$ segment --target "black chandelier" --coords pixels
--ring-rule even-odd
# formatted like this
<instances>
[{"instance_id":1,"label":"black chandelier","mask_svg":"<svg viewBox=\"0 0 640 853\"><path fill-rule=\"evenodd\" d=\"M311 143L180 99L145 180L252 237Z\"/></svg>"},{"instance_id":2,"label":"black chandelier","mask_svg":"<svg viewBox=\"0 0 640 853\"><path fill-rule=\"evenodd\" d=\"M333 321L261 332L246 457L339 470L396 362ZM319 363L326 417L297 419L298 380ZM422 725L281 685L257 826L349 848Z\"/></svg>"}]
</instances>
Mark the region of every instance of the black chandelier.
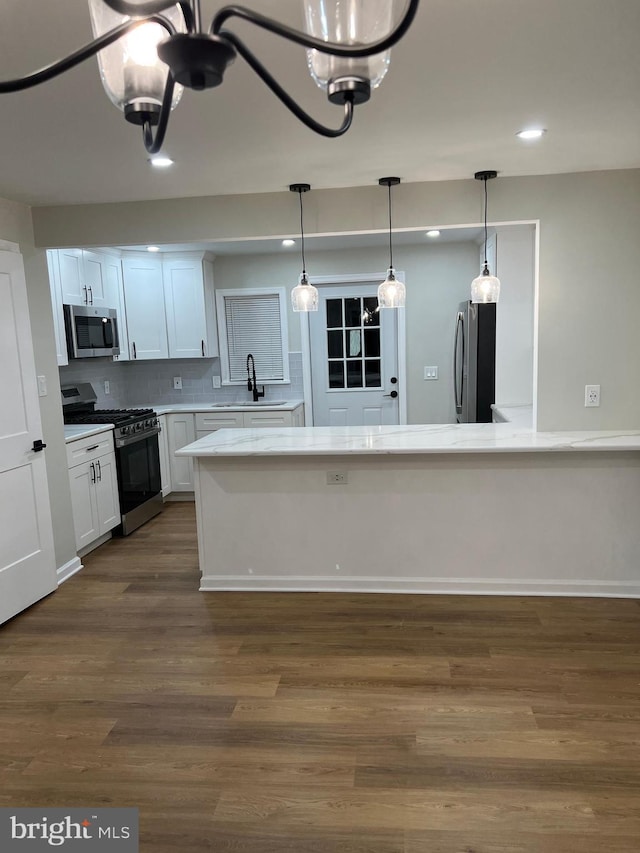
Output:
<instances>
[{"instance_id":1,"label":"black chandelier","mask_svg":"<svg viewBox=\"0 0 640 853\"><path fill-rule=\"evenodd\" d=\"M88 0L95 40L66 57L22 78L0 82L0 93L19 92L54 78L97 54L102 82L111 100L121 109L129 122L142 127L144 143L150 155L161 151L171 110L178 104L184 86L199 91L221 85L226 69L239 54L277 97L307 128L327 137L339 137L351 127L355 105L366 102L385 74L389 63L389 49L405 35L417 12L419 0L409 0L399 23L391 29L393 0L353 0L348 4L332 0L303 0L307 32L300 31L242 6L228 5L217 11L208 30L202 28L200 0ZM325 90L330 102L344 107L343 123L335 129L322 125L301 108L227 24L231 18L239 18L306 48L309 70L316 83Z\"/></svg>"}]
</instances>

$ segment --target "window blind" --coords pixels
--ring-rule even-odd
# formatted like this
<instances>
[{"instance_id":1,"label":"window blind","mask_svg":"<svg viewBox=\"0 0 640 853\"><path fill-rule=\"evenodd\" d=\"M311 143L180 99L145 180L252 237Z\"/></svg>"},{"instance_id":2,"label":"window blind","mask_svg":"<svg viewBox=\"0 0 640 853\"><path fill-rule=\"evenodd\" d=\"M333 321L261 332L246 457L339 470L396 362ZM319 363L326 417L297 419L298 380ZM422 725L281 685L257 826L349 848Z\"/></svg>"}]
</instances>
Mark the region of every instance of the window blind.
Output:
<instances>
[{"instance_id":1,"label":"window blind","mask_svg":"<svg viewBox=\"0 0 640 853\"><path fill-rule=\"evenodd\" d=\"M226 331L230 381L246 380L246 359L250 352L254 358L258 382L284 379L283 347L279 293L268 293L261 295L224 295Z\"/></svg>"}]
</instances>

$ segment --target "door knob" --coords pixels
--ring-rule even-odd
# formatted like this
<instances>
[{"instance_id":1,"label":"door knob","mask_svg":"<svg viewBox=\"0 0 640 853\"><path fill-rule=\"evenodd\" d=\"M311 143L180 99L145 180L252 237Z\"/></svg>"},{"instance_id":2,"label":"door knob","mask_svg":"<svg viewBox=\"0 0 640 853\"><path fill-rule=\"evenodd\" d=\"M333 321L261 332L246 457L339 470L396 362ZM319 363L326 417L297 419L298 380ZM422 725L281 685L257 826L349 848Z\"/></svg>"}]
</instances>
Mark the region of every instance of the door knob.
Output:
<instances>
[{"instance_id":1,"label":"door knob","mask_svg":"<svg viewBox=\"0 0 640 853\"><path fill-rule=\"evenodd\" d=\"M38 440L34 440L32 448L34 452L39 452L46 448L47 445L40 439L36 439Z\"/></svg>"},{"instance_id":2,"label":"door knob","mask_svg":"<svg viewBox=\"0 0 640 853\"><path fill-rule=\"evenodd\" d=\"M390 378L391 385L392 384L396 384L398 381L397 377L394 376Z\"/></svg>"},{"instance_id":3,"label":"door knob","mask_svg":"<svg viewBox=\"0 0 640 853\"><path fill-rule=\"evenodd\" d=\"M398 397L398 393L396 390L392 390L389 394L382 395L385 397L389 397L394 399Z\"/></svg>"}]
</instances>

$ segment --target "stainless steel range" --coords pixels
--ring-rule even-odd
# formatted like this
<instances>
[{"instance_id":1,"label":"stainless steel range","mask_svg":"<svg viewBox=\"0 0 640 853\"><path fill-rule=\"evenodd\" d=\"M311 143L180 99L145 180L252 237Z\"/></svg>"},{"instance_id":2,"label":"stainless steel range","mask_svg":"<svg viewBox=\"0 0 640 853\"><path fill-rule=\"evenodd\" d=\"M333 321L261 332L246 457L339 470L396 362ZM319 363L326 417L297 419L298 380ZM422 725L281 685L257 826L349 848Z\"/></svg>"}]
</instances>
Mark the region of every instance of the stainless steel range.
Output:
<instances>
[{"instance_id":1,"label":"stainless steel range","mask_svg":"<svg viewBox=\"0 0 640 853\"><path fill-rule=\"evenodd\" d=\"M118 484L122 521L119 532L126 535L163 510L158 439L160 427L156 413L151 409L95 409L97 397L90 383L73 384L61 387L64 422L68 424L114 424L114 440L117 466Z\"/></svg>"}]
</instances>

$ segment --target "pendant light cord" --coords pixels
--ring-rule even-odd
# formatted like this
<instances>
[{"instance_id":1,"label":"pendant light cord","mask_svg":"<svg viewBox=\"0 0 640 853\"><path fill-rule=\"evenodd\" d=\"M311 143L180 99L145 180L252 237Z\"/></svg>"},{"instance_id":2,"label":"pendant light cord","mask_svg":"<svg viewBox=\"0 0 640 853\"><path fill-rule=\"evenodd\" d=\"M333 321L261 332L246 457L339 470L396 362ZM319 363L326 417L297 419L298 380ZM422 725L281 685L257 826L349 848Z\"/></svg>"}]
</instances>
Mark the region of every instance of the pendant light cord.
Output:
<instances>
[{"instance_id":1,"label":"pendant light cord","mask_svg":"<svg viewBox=\"0 0 640 853\"><path fill-rule=\"evenodd\" d=\"M484 177L484 194L485 198L484 211L484 230L485 234L484 247L484 254L485 256L484 261L485 269L489 268L488 267L487 254L487 244L488 240L487 233L487 218L488 204L487 181L487 177Z\"/></svg>"},{"instance_id":2,"label":"pendant light cord","mask_svg":"<svg viewBox=\"0 0 640 853\"><path fill-rule=\"evenodd\" d=\"M306 277L305 246L304 241L303 213L302 192L303 191L299 190L300 216L301 244L302 268L302 274Z\"/></svg>"},{"instance_id":3,"label":"pendant light cord","mask_svg":"<svg viewBox=\"0 0 640 853\"><path fill-rule=\"evenodd\" d=\"M388 202L389 224L389 241L390 269L393 269L392 239L392 223L391 200L391 182L388 185Z\"/></svg>"}]
</instances>

